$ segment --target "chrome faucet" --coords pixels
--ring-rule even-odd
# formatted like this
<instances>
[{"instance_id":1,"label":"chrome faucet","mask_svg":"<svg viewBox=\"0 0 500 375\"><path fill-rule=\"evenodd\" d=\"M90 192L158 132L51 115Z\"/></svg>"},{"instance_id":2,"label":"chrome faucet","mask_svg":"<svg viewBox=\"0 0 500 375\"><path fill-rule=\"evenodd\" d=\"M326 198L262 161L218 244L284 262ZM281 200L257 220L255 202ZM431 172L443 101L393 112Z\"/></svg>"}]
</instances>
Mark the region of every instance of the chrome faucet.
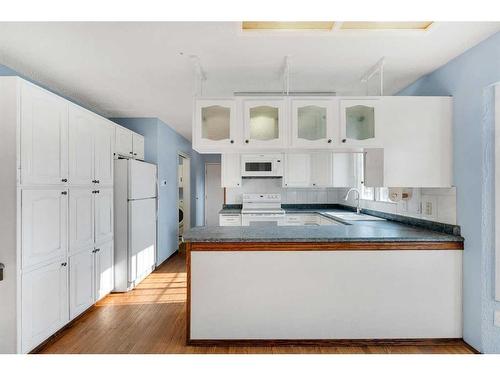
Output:
<instances>
[{"instance_id":1,"label":"chrome faucet","mask_svg":"<svg viewBox=\"0 0 500 375\"><path fill-rule=\"evenodd\" d=\"M347 193L344 199L345 200L347 201L349 197L349 194L353 191L357 193L357 203L356 210L357 214L360 214L360 193L358 189L356 188L351 188Z\"/></svg>"}]
</instances>

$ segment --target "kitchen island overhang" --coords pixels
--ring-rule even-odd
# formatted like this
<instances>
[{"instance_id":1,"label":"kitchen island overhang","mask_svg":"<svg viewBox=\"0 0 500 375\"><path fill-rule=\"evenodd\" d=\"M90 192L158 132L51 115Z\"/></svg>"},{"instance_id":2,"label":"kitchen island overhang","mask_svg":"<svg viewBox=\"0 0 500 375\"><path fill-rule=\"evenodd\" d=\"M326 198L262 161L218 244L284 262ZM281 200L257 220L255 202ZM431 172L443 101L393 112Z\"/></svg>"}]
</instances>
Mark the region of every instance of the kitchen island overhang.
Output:
<instances>
[{"instance_id":1,"label":"kitchen island overhang","mask_svg":"<svg viewBox=\"0 0 500 375\"><path fill-rule=\"evenodd\" d=\"M463 238L431 232L429 236L383 239L334 239L306 241L304 237L296 241L275 240L245 241L217 240L195 234L186 240L188 282L187 319L187 342L191 345L239 344L243 345L312 344L349 344L366 342L411 343L446 342L462 338L462 260Z\"/></svg>"}]
</instances>

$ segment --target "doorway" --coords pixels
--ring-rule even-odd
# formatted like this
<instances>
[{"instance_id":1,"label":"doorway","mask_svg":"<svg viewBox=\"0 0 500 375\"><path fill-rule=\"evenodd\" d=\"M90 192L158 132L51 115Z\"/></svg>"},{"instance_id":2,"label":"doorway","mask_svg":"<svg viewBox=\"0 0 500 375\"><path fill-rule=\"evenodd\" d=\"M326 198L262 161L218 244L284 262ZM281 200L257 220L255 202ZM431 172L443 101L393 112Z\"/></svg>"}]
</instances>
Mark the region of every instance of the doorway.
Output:
<instances>
[{"instance_id":1,"label":"doorway","mask_svg":"<svg viewBox=\"0 0 500 375\"><path fill-rule=\"evenodd\" d=\"M190 157L186 154L182 152L178 152L177 190L178 192L177 206L178 210L178 243L181 244L183 234L187 229L191 228L190 211L191 200L190 185L191 180L190 177Z\"/></svg>"},{"instance_id":2,"label":"doorway","mask_svg":"<svg viewBox=\"0 0 500 375\"><path fill-rule=\"evenodd\" d=\"M221 186L221 164L217 163L206 163L205 166L205 221L204 219L205 226L219 226L219 212L222 208L224 203L224 190Z\"/></svg>"}]
</instances>

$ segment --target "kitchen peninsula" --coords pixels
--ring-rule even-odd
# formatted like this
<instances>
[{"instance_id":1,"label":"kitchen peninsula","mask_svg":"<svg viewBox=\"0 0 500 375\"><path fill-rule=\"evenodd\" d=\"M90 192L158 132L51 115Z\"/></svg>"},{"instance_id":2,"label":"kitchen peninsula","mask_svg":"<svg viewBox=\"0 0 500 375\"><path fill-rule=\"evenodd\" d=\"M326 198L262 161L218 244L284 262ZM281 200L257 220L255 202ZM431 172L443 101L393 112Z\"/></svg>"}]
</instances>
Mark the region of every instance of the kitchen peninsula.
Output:
<instances>
[{"instance_id":1,"label":"kitchen peninsula","mask_svg":"<svg viewBox=\"0 0 500 375\"><path fill-rule=\"evenodd\" d=\"M195 227L185 234L188 276L187 339L190 344L222 344L227 342L247 344L286 343L324 343L360 340L416 341L426 339L453 339L462 337L462 259L463 237L437 232L388 220L340 222L335 225L311 226Z\"/></svg>"}]
</instances>

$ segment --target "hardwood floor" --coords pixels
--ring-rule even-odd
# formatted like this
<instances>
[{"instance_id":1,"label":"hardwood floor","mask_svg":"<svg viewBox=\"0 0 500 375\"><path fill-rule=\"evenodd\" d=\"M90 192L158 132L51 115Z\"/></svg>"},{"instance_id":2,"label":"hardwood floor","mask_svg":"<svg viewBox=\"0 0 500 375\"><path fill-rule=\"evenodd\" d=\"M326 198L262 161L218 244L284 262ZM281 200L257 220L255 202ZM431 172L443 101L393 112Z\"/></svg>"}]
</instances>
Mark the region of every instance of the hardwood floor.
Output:
<instances>
[{"instance_id":1,"label":"hardwood floor","mask_svg":"<svg viewBox=\"0 0 500 375\"><path fill-rule=\"evenodd\" d=\"M231 346L187 346L185 342L185 312L186 288L185 254L176 254L147 278L134 290L128 293L112 294L105 298L39 349L38 353L184 353L188 354L207 353L235 354L240 353L271 354L318 354L322 353L397 354L469 354L474 352L464 343L459 341L455 343L434 345L373 345L351 346L271 346L253 347Z\"/></svg>"}]
</instances>

